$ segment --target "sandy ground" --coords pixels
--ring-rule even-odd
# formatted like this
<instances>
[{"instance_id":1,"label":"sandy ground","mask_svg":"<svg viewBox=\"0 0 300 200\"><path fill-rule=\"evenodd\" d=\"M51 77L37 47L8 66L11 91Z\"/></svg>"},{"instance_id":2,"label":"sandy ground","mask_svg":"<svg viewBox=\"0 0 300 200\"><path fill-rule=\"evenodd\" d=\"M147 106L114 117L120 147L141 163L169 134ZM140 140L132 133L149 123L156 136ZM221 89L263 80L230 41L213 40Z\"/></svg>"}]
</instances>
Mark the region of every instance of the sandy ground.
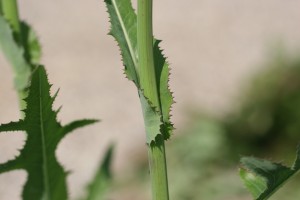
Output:
<instances>
[{"instance_id":1,"label":"sandy ground","mask_svg":"<svg viewBox=\"0 0 300 200\"><path fill-rule=\"evenodd\" d=\"M57 152L59 160L67 169L73 172L68 178L70 194L72 198L82 194L82 187L91 177L106 147L113 141L117 146L114 167L117 176L122 170L130 168L133 158L146 151L143 123L139 102L134 85L124 78L118 49L113 39L107 35L109 27L106 10L102 1L94 0L28 0L20 1L21 17L34 26L43 46L43 60L55 89L60 88L61 90L54 107L64 106L58 117L64 123L80 118L87 117L103 119L101 123L79 130L66 138L60 145ZM173 120L179 130L187 118L186 109L204 108L219 114L225 113L241 86L241 81L251 75L258 67L275 44L280 41L290 49L300 48L300 0L243 0L224 1L220 0L193 0L185 1L162 0L155 1L154 13L155 35L163 41L162 45L172 65L171 87L174 92L177 103L173 109ZM11 69L1 54L0 57L0 123L19 119L18 106L16 94L13 90ZM20 171L0 175L0 200L15 200L20 199L21 186L26 179L26 174ZM25 137L18 133L0 134L0 163L12 158L22 146Z\"/></svg>"}]
</instances>

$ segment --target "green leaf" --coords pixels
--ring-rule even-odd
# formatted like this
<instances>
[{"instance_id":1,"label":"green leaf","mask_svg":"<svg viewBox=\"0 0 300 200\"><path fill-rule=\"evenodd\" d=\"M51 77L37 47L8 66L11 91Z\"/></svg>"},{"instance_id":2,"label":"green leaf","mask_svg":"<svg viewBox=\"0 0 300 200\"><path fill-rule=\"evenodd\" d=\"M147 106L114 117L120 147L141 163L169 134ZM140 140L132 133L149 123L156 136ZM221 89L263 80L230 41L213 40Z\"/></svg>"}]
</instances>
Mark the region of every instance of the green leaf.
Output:
<instances>
[{"instance_id":1,"label":"green leaf","mask_svg":"<svg viewBox=\"0 0 300 200\"><path fill-rule=\"evenodd\" d=\"M163 134L165 139L168 139L171 135L172 132L174 128L173 125L170 120L170 114L172 105L174 102L173 98L172 93L169 88L169 79L170 71L169 64L163 54L161 49L159 48L160 40L154 40L154 62L155 62L157 82L159 90L159 96L161 107L160 111L161 109L163 123L161 127Z\"/></svg>"},{"instance_id":2,"label":"green leaf","mask_svg":"<svg viewBox=\"0 0 300 200\"><path fill-rule=\"evenodd\" d=\"M1 14L0 16L0 47L2 48L3 52L8 60L12 66L15 73L15 81L14 79L16 89L19 90L24 90L28 85L30 78L31 72L31 68L30 64L26 61L25 56L24 49L20 46L17 43L14 38L12 29L11 28L9 24L4 18Z\"/></svg>"},{"instance_id":3,"label":"green leaf","mask_svg":"<svg viewBox=\"0 0 300 200\"><path fill-rule=\"evenodd\" d=\"M22 44L25 50L25 55L24 55L28 63L32 64L33 65L37 65L39 64L42 52L41 50L41 46L38 40L37 36L35 32L25 21L21 22L21 32Z\"/></svg>"},{"instance_id":4,"label":"green leaf","mask_svg":"<svg viewBox=\"0 0 300 200\"><path fill-rule=\"evenodd\" d=\"M111 171L111 165L114 147L112 144L108 149L103 160L101 161L100 166L93 180L89 185L87 189L88 189L88 193L87 198L84 199L86 200L98 200L103 199L106 192L108 188L112 178Z\"/></svg>"},{"instance_id":5,"label":"green leaf","mask_svg":"<svg viewBox=\"0 0 300 200\"><path fill-rule=\"evenodd\" d=\"M139 90L139 96L142 108L144 119L145 126L146 132L146 140L149 145L152 141L154 141L158 134L156 133L160 133L161 126L162 124L161 119L162 121L161 116L158 112L155 107L151 105L150 101L146 98L141 90Z\"/></svg>"},{"instance_id":6,"label":"green leaf","mask_svg":"<svg viewBox=\"0 0 300 200\"><path fill-rule=\"evenodd\" d=\"M110 16L111 28L110 33L116 40L120 48L125 69L125 72L128 78L134 82L137 87L143 109L144 119L146 127L147 139L148 144L155 140L156 136L162 133L165 139L169 138L173 129L173 125L170 121L170 117L171 105L174 103L173 98L168 85L169 77L169 66L159 47L160 40L154 39L153 49L156 74L156 78L159 94L160 107L155 107L153 103L149 101L148 97L144 95L139 79L138 74L139 65L138 67L137 38L137 17L130 0L105 0L106 5Z\"/></svg>"},{"instance_id":7,"label":"green leaf","mask_svg":"<svg viewBox=\"0 0 300 200\"><path fill-rule=\"evenodd\" d=\"M133 9L130 1L126 0L105 0L110 17L111 27L109 34L113 36L116 40L121 50L123 61L125 68L125 72L128 78L134 82L137 86L139 83L137 70L138 66L137 45L137 20L136 15Z\"/></svg>"},{"instance_id":8,"label":"green leaf","mask_svg":"<svg viewBox=\"0 0 300 200\"><path fill-rule=\"evenodd\" d=\"M63 127L57 120L57 111L52 110L52 106L56 96L52 97L50 95L50 90L51 86L48 81L44 67L41 66L36 69L32 76L31 84L29 88L29 95L25 100L27 104L24 120L0 125L0 132L15 131L24 131L27 135L27 139L23 149L20 151L20 155L13 160L12 160L0 165L0 173L2 173L17 169L24 169L28 174L28 178L25 184L24 189L22 194L23 200L41 200L63 200L67 199L66 177L67 175L63 168L57 161L55 153L57 147L60 141L70 132L77 128L97 122L97 120L81 120L73 122Z\"/></svg>"},{"instance_id":9,"label":"green leaf","mask_svg":"<svg viewBox=\"0 0 300 200\"><path fill-rule=\"evenodd\" d=\"M240 170L240 176L248 190L252 193L254 199L259 200L265 200L269 198L273 194L285 183L294 175L299 171L300 167L300 149L298 146L297 152L297 156L294 165L290 168L282 165L278 163L274 163L266 160L263 160L251 157L244 157L241 159L242 167Z\"/></svg>"}]
</instances>

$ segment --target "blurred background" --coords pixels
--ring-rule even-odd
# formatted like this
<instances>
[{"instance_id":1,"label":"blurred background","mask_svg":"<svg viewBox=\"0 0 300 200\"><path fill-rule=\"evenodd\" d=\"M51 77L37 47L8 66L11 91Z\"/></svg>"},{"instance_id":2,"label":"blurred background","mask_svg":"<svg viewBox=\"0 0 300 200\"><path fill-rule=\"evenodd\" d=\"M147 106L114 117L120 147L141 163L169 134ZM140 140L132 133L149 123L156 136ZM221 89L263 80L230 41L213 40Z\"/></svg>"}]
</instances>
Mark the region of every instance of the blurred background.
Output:
<instances>
[{"instance_id":1,"label":"blurred background","mask_svg":"<svg viewBox=\"0 0 300 200\"><path fill-rule=\"evenodd\" d=\"M245 1L200 0L180 1L162 0L154 2L154 28L155 36L163 40L162 45L172 67L170 84L177 103L173 106L172 114L176 129L171 140L167 142L167 151L171 199L176 200L204 199L215 200L251 200L250 196L243 186L238 176L238 160L241 155L252 155L277 161L290 165L293 161L296 147L300 138L300 0L252 0ZM125 79L119 51L112 37L107 35L109 28L108 17L104 3L97 0L27 0L19 2L20 16L35 28L43 47L43 63L48 71L50 82L54 84L53 90L61 89L54 107L63 106L58 119L63 123L83 117L102 119L101 123L77 131L65 138L57 150L57 155L60 162L67 170L72 172L68 178L70 199L77 199L84 194L84 186L93 176L106 149L112 142L116 146L113 161L113 183L107 195L107 199L115 200L150 199L150 190L147 161L147 150L142 116L138 97L134 84ZM18 100L13 87L13 72L4 57L0 53L0 122L3 123L19 119ZM0 200L19 200L22 186L26 179L26 173L21 170L0 175ZM13 158L24 143L25 137L22 133L15 132L10 134L0 134L0 163ZM297 185L300 180L296 178L276 194L272 199L299 199L300 195Z\"/></svg>"}]
</instances>

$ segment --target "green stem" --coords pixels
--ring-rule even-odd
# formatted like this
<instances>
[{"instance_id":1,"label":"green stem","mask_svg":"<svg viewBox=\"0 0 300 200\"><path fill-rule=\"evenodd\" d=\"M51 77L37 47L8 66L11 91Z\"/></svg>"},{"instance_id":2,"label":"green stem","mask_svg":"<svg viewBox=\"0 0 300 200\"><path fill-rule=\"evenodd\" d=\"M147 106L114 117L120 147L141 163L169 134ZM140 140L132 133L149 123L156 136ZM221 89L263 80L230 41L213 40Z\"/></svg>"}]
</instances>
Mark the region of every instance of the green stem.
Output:
<instances>
[{"instance_id":1,"label":"green stem","mask_svg":"<svg viewBox=\"0 0 300 200\"><path fill-rule=\"evenodd\" d=\"M138 52L139 64L139 72L140 84L144 94L155 107L160 108L160 104L157 86L153 54L153 39L152 16L152 0L138 0L138 7L137 30ZM152 187L152 200L168 200L169 198L168 185L167 172L165 150L164 139L161 133L160 135L157 136L156 141L151 143L148 147L149 164L151 177Z\"/></svg>"},{"instance_id":2,"label":"green stem","mask_svg":"<svg viewBox=\"0 0 300 200\"><path fill-rule=\"evenodd\" d=\"M1 0L1 5L3 14L6 19L7 20L8 20L11 25L13 29L16 34L20 35L21 28L20 25L19 17L18 8L17 0Z\"/></svg>"},{"instance_id":3,"label":"green stem","mask_svg":"<svg viewBox=\"0 0 300 200\"><path fill-rule=\"evenodd\" d=\"M169 200L168 182L167 175L167 169L165 151L164 139L162 135L160 135L162 134L158 135L155 142L152 142L148 149L149 164L151 177L152 185L152 199L155 200Z\"/></svg>"},{"instance_id":4,"label":"green stem","mask_svg":"<svg viewBox=\"0 0 300 200\"><path fill-rule=\"evenodd\" d=\"M0 0L1 7L1 14L3 14L4 18L9 22L13 30L19 44L21 44L22 40L21 39L21 27L20 22L18 9L18 5L17 0ZM23 90L19 90L21 91L18 91L19 103L20 109L23 110L26 108L26 103L22 100L27 96L27 92ZM21 116L24 117L24 113L22 111Z\"/></svg>"},{"instance_id":5,"label":"green stem","mask_svg":"<svg viewBox=\"0 0 300 200\"><path fill-rule=\"evenodd\" d=\"M156 82L155 69L153 55L153 41L152 18L152 0L138 0L138 8L137 29L138 52L139 66L139 70L140 84L143 90L144 94L156 107L160 107L159 102L157 86Z\"/></svg>"}]
</instances>

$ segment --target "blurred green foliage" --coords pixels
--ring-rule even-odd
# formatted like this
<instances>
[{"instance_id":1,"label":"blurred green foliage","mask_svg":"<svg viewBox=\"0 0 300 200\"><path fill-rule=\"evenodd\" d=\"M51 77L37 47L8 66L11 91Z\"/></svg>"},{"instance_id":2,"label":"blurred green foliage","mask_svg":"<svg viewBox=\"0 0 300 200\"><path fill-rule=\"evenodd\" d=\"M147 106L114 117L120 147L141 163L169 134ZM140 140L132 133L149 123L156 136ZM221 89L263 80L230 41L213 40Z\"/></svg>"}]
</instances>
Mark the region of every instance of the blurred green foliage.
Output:
<instances>
[{"instance_id":1,"label":"blurred green foliage","mask_svg":"<svg viewBox=\"0 0 300 200\"><path fill-rule=\"evenodd\" d=\"M253 152L258 155L262 154L275 156L277 158L284 158L289 162L294 158L294 154L297 145L300 140L300 58L293 58L281 53L266 63L262 71L258 72L249 86L245 91L242 96L241 104L237 111L233 112L220 121L225 125L226 132L228 133L232 146L236 147L236 151L243 154Z\"/></svg>"}]
</instances>

